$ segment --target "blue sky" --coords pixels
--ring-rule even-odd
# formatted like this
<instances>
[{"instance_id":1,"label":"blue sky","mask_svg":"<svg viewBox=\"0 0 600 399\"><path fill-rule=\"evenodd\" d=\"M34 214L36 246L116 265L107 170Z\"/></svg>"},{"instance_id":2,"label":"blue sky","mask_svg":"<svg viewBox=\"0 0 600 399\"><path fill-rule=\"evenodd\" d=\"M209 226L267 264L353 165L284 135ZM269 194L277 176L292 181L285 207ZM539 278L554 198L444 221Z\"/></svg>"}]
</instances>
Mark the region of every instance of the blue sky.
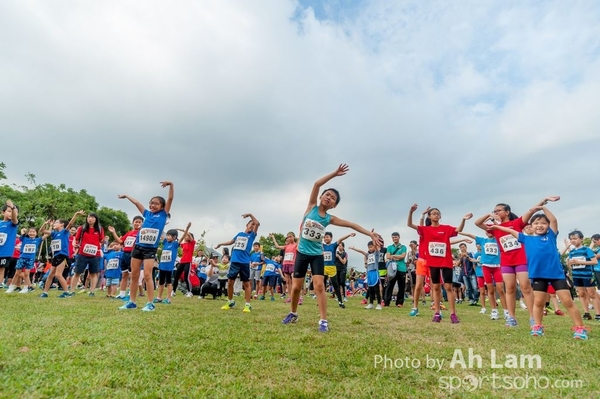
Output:
<instances>
[{"instance_id":1,"label":"blue sky","mask_svg":"<svg viewBox=\"0 0 600 399\"><path fill-rule=\"evenodd\" d=\"M4 150L2 156L10 182L22 183L25 172L35 173L39 181L87 189L104 205L123 209L133 216L133 208L115 198L122 191L144 200L161 193L158 181L168 179L177 183L172 224L193 223L192 231L208 230L209 245L228 240L244 226L240 214L252 212L262 221L261 233L286 232L298 226L313 182L343 162L350 164L351 173L330 183L342 192L343 200L333 214L377 230L385 237L398 230L406 243L416 235L406 227L406 214L413 203L440 207L446 224L457 224L464 213L488 213L497 202L507 202L520 214L547 195L558 194L564 198L553 206L563 230L578 227L588 236L600 231L593 215L600 214L594 182L600 126L597 94L600 90L600 2L466 2L286 1L280 0L179 2L166 4L158 1L81 1L75 9L69 2L24 0L0 2L0 39L4 44L0 59L0 130L18 150ZM348 244L364 247L368 239L356 236ZM347 233L341 229L332 229L336 237ZM66 161L52 154L65 153Z\"/></svg>"}]
</instances>

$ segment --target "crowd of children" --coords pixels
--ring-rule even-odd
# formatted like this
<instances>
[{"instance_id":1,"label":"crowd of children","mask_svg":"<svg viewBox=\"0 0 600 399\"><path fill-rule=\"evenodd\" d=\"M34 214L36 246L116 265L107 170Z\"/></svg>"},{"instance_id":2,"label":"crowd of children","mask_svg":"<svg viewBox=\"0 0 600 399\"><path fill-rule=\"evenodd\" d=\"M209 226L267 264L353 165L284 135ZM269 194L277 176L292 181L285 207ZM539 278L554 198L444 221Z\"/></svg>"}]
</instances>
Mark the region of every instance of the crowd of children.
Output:
<instances>
[{"instance_id":1,"label":"crowd of children","mask_svg":"<svg viewBox=\"0 0 600 399\"><path fill-rule=\"evenodd\" d=\"M546 197L519 218L507 204L498 204L492 212L477 219L474 224L486 233L480 236L463 232L466 223L474 215L466 214L457 226L441 224L442 213L438 208L426 208L417 226L412 220L417 204L410 208L407 225L416 230L420 240L403 245L397 232L391 233L392 244L386 247L380 234L329 214L340 202L340 193L333 188L321 189L326 182L348 172L347 165L340 165L335 171L316 181L311 192L298 237L291 231L286 236L285 243L280 243L270 234L274 246L282 252L274 257L265 257L257 240L260 223L250 212L241 216L249 219L244 230L206 253L196 248L196 242L188 224L186 229L164 231L174 197L173 182L161 182L162 187L169 187L168 199L153 196L147 209L138 201L127 195L118 195L134 204L141 215L133 218L133 229L120 236L113 227L107 227L114 241L110 242L94 212L77 211L70 220L45 221L39 228L18 229L18 208L9 200L3 205L0 226L0 281L8 294L18 291L23 294L29 293L36 283L42 290L40 297L47 298L50 289L56 285L61 291L60 298L73 297L80 284L93 297L97 288L106 289L107 296L124 300L123 310L135 309L137 296L148 296L142 311L154 311L157 303L170 304L182 281L186 297L227 297L223 310L235 308L234 296L244 294L244 313L252 312L251 299L275 301L277 292L290 306L290 312L283 320L284 325L298 322L298 307L310 290L317 301L319 313L319 332L330 331L327 316L327 290L331 292L342 309L346 307L347 296L363 295L366 308L381 310L395 300L395 307L403 307L406 298L412 298L411 317L419 314L418 307L426 292L432 296L433 323L441 323L445 299L448 303L451 324L460 323L455 306L467 299L472 306L481 306L481 313L486 314L486 299L491 309L490 319L499 320L501 306L507 327L517 327L515 312L519 287L521 307L529 311L531 336L544 336L543 316L548 313L550 300L554 305L553 313L563 315L558 306L559 299L574 323L574 338L587 339L587 330L582 321L593 319L588 310L595 309L595 320L600 321L600 234L593 235L590 248L583 245L583 232L571 231L565 243L566 269L562 266L557 245L558 221L546 204L561 199L557 197ZM366 250L349 247L363 255L366 273L359 273L353 268L348 269L344 240L356 234L351 233L335 241L326 227L330 224L353 229L369 238ZM583 307L583 315L572 300L572 286ZM475 242L478 251L471 253L461 241ZM48 262L39 262L43 247L50 256ZM82 226L73 228L80 216L87 216ZM458 233L468 237L457 240ZM451 247L459 242L458 251Z\"/></svg>"}]
</instances>

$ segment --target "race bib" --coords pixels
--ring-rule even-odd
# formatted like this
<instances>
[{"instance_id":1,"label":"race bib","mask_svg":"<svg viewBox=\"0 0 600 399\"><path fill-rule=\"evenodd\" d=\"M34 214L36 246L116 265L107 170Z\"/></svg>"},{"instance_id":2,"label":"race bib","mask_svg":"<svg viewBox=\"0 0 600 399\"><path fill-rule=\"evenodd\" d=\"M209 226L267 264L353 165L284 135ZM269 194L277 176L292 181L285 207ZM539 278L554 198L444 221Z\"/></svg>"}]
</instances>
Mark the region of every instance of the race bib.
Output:
<instances>
[{"instance_id":1,"label":"race bib","mask_svg":"<svg viewBox=\"0 0 600 399\"><path fill-rule=\"evenodd\" d=\"M61 251L61 241L60 239L56 239L51 241L51 251L54 253Z\"/></svg>"},{"instance_id":2,"label":"race bib","mask_svg":"<svg viewBox=\"0 0 600 399\"><path fill-rule=\"evenodd\" d=\"M135 244L136 237L134 236L129 236L124 242L124 247L129 248L133 247Z\"/></svg>"},{"instance_id":3,"label":"race bib","mask_svg":"<svg viewBox=\"0 0 600 399\"><path fill-rule=\"evenodd\" d=\"M271 264L268 264L266 267L266 271L273 272L275 271L275 266Z\"/></svg>"},{"instance_id":4,"label":"race bib","mask_svg":"<svg viewBox=\"0 0 600 399\"><path fill-rule=\"evenodd\" d=\"M287 252L289 253L285 253L284 257L284 261L293 261L294 259L294 253L292 252Z\"/></svg>"},{"instance_id":5,"label":"race bib","mask_svg":"<svg viewBox=\"0 0 600 399\"><path fill-rule=\"evenodd\" d=\"M172 260L172 251L168 250L164 251L163 251L161 255L161 262L171 262Z\"/></svg>"},{"instance_id":6,"label":"race bib","mask_svg":"<svg viewBox=\"0 0 600 399\"><path fill-rule=\"evenodd\" d=\"M238 236L235 241L234 245L233 246L233 250L238 250L245 251L247 247L248 241L248 237L240 236Z\"/></svg>"},{"instance_id":7,"label":"race bib","mask_svg":"<svg viewBox=\"0 0 600 399\"><path fill-rule=\"evenodd\" d=\"M505 253L506 252L507 252L519 249L522 247L521 244L514 236L510 235L505 235L500 238L500 243Z\"/></svg>"},{"instance_id":8,"label":"race bib","mask_svg":"<svg viewBox=\"0 0 600 399\"><path fill-rule=\"evenodd\" d=\"M158 229L149 228L145 228L140 230L139 237L139 243L142 244L153 245L157 242L159 233Z\"/></svg>"},{"instance_id":9,"label":"race bib","mask_svg":"<svg viewBox=\"0 0 600 399\"><path fill-rule=\"evenodd\" d=\"M573 270L581 269L585 269L586 265L580 264L574 264L571 266ZM585 261L587 260L585 256L576 256L569 259L579 261Z\"/></svg>"},{"instance_id":10,"label":"race bib","mask_svg":"<svg viewBox=\"0 0 600 399\"><path fill-rule=\"evenodd\" d=\"M498 247L496 243L489 242L484 244L484 253L487 255L498 255L499 252Z\"/></svg>"},{"instance_id":11,"label":"race bib","mask_svg":"<svg viewBox=\"0 0 600 399\"><path fill-rule=\"evenodd\" d=\"M83 249L82 252L84 254L95 256L97 254L98 250L98 246L97 246L90 244L86 244Z\"/></svg>"},{"instance_id":12,"label":"race bib","mask_svg":"<svg viewBox=\"0 0 600 399\"><path fill-rule=\"evenodd\" d=\"M314 221L310 219L306 219L303 226L302 231L302 238L303 238L309 241L316 242L321 242L325 232L325 227L318 222Z\"/></svg>"},{"instance_id":13,"label":"race bib","mask_svg":"<svg viewBox=\"0 0 600 399\"><path fill-rule=\"evenodd\" d=\"M367 259L367 264L374 264L375 262L375 254L368 254Z\"/></svg>"},{"instance_id":14,"label":"race bib","mask_svg":"<svg viewBox=\"0 0 600 399\"><path fill-rule=\"evenodd\" d=\"M118 268L119 266L119 260L115 258L116 259L110 259L107 264L106 269L109 270L113 270Z\"/></svg>"},{"instance_id":15,"label":"race bib","mask_svg":"<svg viewBox=\"0 0 600 399\"><path fill-rule=\"evenodd\" d=\"M206 267L201 267L199 273L202 274L206 274Z\"/></svg>"},{"instance_id":16,"label":"race bib","mask_svg":"<svg viewBox=\"0 0 600 399\"><path fill-rule=\"evenodd\" d=\"M7 234L2 232L1 234L0 232L0 246L3 246L5 243L7 239Z\"/></svg>"},{"instance_id":17,"label":"race bib","mask_svg":"<svg viewBox=\"0 0 600 399\"><path fill-rule=\"evenodd\" d=\"M434 242L430 242L429 245L429 254L430 256L439 257L445 257L446 255L446 244L444 243Z\"/></svg>"},{"instance_id":18,"label":"race bib","mask_svg":"<svg viewBox=\"0 0 600 399\"><path fill-rule=\"evenodd\" d=\"M25 254L35 253L36 249L36 245L34 244L25 244L22 252Z\"/></svg>"},{"instance_id":19,"label":"race bib","mask_svg":"<svg viewBox=\"0 0 600 399\"><path fill-rule=\"evenodd\" d=\"M331 262L332 260L332 252L328 251L323 253L325 263L326 262Z\"/></svg>"}]
</instances>

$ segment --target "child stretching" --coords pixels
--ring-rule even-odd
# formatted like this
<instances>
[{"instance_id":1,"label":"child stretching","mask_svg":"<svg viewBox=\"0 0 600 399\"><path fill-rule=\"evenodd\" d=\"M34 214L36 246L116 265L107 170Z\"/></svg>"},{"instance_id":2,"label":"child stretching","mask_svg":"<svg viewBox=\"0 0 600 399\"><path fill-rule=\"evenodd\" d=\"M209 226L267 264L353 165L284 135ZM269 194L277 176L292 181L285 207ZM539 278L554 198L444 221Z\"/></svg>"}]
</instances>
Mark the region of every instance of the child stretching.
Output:
<instances>
[{"instance_id":1,"label":"child stretching","mask_svg":"<svg viewBox=\"0 0 600 399\"><path fill-rule=\"evenodd\" d=\"M122 262L124 253L121 251L122 247L118 241L113 241L110 245L108 249L104 254L105 274L107 293L106 297L115 298L117 293L117 288L120 284L121 272L121 262Z\"/></svg>"},{"instance_id":2,"label":"child stretching","mask_svg":"<svg viewBox=\"0 0 600 399\"><path fill-rule=\"evenodd\" d=\"M380 279L378 267L379 252L375 247L373 241L368 241L368 252L363 251L354 247L348 248L364 255L367 273L367 282L368 288L367 297L370 303L364 308L369 310L373 308L373 303L377 296L377 305L376 310L382 310L381 302L380 283ZM397 295L401 295L400 291Z\"/></svg>"},{"instance_id":3,"label":"child stretching","mask_svg":"<svg viewBox=\"0 0 600 399\"><path fill-rule=\"evenodd\" d=\"M152 274L160 237L167 222L174 195L174 187L172 182L165 181L161 183L161 187L169 187L169 192L167 201L161 196L152 197L149 204L149 210L145 209L143 205L135 199L127 195L119 195L119 199L127 199L135 205L139 212L143 214L144 221L138 233L137 240L131 256L131 276L130 299L127 303L119 308L124 310L137 308L136 300L142 263L144 267L144 278L148 295L148 301L142 310L145 311L154 311L155 307L153 303L154 291L154 284Z\"/></svg>"},{"instance_id":4,"label":"child stretching","mask_svg":"<svg viewBox=\"0 0 600 399\"><path fill-rule=\"evenodd\" d=\"M158 296L154 299L153 303L159 303L170 304L174 289L174 285L172 284L172 280L176 257L180 246L177 240L178 236L178 231L175 229L169 229L166 233L162 249L159 266L159 281ZM187 234L192 222L189 222L183 234L184 238ZM165 299L162 299L165 286L167 287L167 295Z\"/></svg>"},{"instance_id":5,"label":"child stretching","mask_svg":"<svg viewBox=\"0 0 600 399\"><path fill-rule=\"evenodd\" d=\"M340 203L340 194L336 189L330 188L324 190L319 198L319 192L322 186L330 180L336 177L345 175L349 169L347 165L341 164L335 171L321 178L314 183L303 218L294 269L292 288L292 297L290 313L282 320L283 324L295 323L298 319L297 308L303 283L309 264L312 272L314 288L317 295L320 316L319 327L320 333L329 331L327 316L327 298L324 283L324 261L322 241L324 237L326 227L330 224L342 227L348 227L371 238L377 248L381 247L383 241L380 235L372 231L370 232L357 224L341 219L329 214L328 211L335 208Z\"/></svg>"},{"instance_id":6,"label":"child stretching","mask_svg":"<svg viewBox=\"0 0 600 399\"><path fill-rule=\"evenodd\" d=\"M577 291L577 295L581 300L584 311L583 319L591 320L592 318L589 312L589 307L590 301L596 312L595 320L600 322L600 300L595 288L593 267L599 263L595 255L591 249L583 245L583 232L576 230L569 233L569 239L572 246L571 250L569 251L567 263L572 270L572 276L573 284Z\"/></svg>"},{"instance_id":7,"label":"child stretching","mask_svg":"<svg viewBox=\"0 0 600 399\"><path fill-rule=\"evenodd\" d=\"M537 206L531 209L531 214L541 210L545 213L534 214L529 221L533 228L535 236L528 236L513 229L499 225L493 225L489 228L507 233L518 239L520 243L524 244L528 263L528 271L532 284L534 299L533 309L534 323L530 333L533 336L544 336L544 328L542 324L544 306L546 301L546 295L549 284L555 289L558 297L566 308L575 325L573 338L586 340L588 336L580 313L572 299L560 260L556 241L558 230L558 223L556 217L544 206Z\"/></svg>"},{"instance_id":8,"label":"child stretching","mask_svg":"<svg viewBox=\"0 0 600 399\"><path fill-rule=\"evenodd\" d=\"M261 299L264 300L267 289L269 289L270 295L270 300L275 302L274 294L275 288L277 284L278 278L284 278L281 266L279 262L281 262L281 256L277 256L272 260L268 258L263 259L265 263L264 268L264 275L262 285L262 294Z\"/></svg>"},{"instance_id":9,"label":"child stretching","mask_svg":"<svg viewBox=\"0 0 600 399\"><path fill-rule=\"evenodd\" d=\"M33 270L35 265L35 258L42 241L46 239L49 235L45 233L42 238L38 238L38 233L35 228L29 228L26 235L21 236L21 255L17 262L15 275L6 293L14 292L16 288L20 283L21 277L25 283L20 292L22 294L28 293L31 285L30 276L31 270ZM43 232L45 227L51 222L47 221L40 228L40 232Z\"/></svg>"}]
</instances>

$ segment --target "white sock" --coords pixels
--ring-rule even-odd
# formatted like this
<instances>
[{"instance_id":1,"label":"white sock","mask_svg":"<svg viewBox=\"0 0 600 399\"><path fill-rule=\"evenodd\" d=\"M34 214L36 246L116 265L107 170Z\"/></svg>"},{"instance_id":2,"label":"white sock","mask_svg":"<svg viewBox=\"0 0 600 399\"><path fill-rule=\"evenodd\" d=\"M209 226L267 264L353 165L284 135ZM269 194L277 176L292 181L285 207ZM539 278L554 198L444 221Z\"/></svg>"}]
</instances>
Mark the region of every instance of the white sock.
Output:
<instances>
[{"instance_id":1,"label":"white sock","mask_svg":"<svg viewBox=\"0 0 600 399\"><path fill-rule=\"evenodd\" d=\"M323 319L320 319L319 323L322 324L320 323L324 324L328 324L327 320Z\"/></svg>"}]
</instances>

